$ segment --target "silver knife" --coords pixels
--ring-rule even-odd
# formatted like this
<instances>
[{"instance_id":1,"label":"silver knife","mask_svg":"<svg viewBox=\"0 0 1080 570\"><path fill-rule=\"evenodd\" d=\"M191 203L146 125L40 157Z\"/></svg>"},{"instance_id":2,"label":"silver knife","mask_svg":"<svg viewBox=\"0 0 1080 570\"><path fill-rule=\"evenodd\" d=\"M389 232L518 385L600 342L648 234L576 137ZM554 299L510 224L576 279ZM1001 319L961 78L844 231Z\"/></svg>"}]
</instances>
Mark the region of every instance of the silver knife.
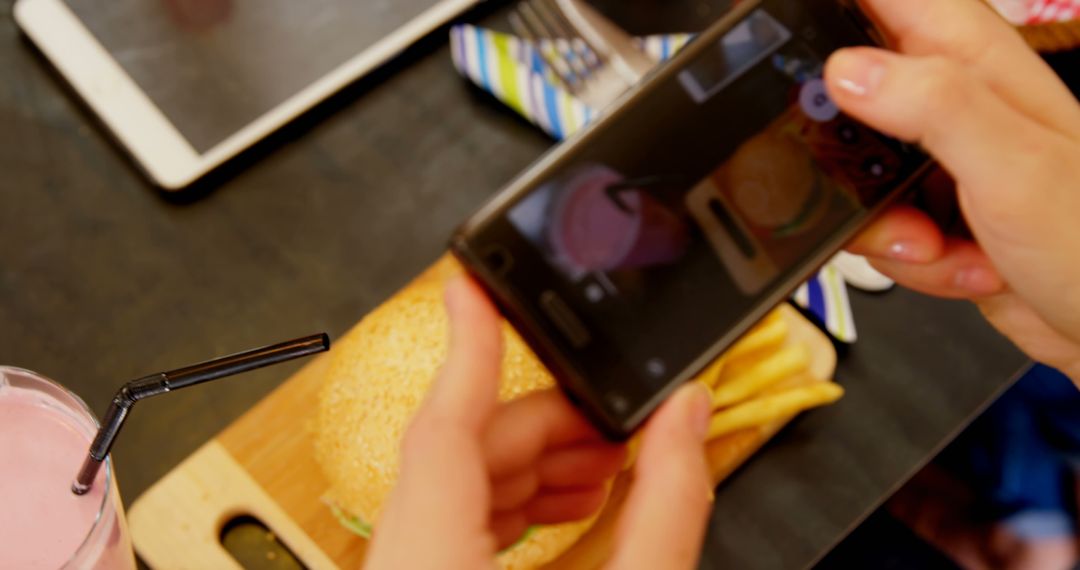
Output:
<instances>
[{"instance_id":1,"label":"silver knife","mask_svg":"<svg viewBox=\"0 0 1080 570\"><path fill-rule=\"evenodd\" d=\"M567 19L593 48L599 51L610 63L615 71L631 86L657 65L655 62L639 50L630 35L582 0L555 0Z\"/></svg>"}]
</instances>

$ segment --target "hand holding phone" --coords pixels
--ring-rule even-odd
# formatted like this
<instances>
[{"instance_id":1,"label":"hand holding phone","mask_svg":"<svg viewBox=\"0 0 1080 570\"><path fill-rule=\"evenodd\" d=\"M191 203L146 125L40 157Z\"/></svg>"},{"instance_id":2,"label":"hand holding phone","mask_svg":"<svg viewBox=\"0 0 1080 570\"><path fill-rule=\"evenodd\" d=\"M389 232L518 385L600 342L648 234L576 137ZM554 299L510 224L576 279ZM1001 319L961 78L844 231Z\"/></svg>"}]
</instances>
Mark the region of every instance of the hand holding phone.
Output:
<instances>
[{"instance_id":1,"label":"hand holding phone","mask_svg":"<svg viewBox=\"0 0 1080 570\"><path fill-rule=\"evenodd\" d=\"M918 209L903 205L893 206L849 245L853 250L872 257L876 266L905 286L930 295L972 300L995 327L1036 360L1059 368L1080 384L1080 295L1068 294L1080 285L1080 268L1076 263L1076 245L1080 240L1076 215L1080 210L1080 108L1075 95L1007 23L980 3L930 0L867 0L864 5L903 48L897 54L866 47L847 51L831 59L827 76L840 105L862 121L909 140L920 140L944 168L926 179ZM955 26L909 26L912 21L951 21Z\"/></svg>"},{"instance_id":2,"label":"hand holding phone","mask_svg":"<svg viewBox=\"0 0 1080 570\"><path fill-rule=\"evenodd\" d=\"M472 218L455 234L452 249L486 288L585 413L612 438L623 438L633 431L670 392L719 354L846 242L872 216L920 175L929 160L920 151L874 131L840 112L825 90L821 71L830 53L844 46L874 44L867 22L854 9L830 0L793 3L780 0L745 1L627 95L585 132L541 159Z\"/></svg>"}]
</instances>

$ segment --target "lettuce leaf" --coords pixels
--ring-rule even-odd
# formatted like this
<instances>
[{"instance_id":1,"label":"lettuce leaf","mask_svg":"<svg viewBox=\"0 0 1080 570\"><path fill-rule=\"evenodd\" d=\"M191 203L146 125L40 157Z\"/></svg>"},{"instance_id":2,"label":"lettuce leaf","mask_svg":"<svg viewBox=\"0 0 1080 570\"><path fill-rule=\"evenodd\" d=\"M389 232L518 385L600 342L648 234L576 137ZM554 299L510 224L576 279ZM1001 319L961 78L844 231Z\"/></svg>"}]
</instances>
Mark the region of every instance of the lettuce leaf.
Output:
<instances>
[{"instance_id":1,"label":"lettuce leaf","mask_svg":"<svg viewBox=\"0 0 1080 570\"><path fill-rule=\"evenodd\" d=\"M356 516L350 515L335 505L331 504L330 507L332 513L339 523L349 531L365 539L370 540L373 532L373 526ZM534 534L537 529L537 526L530 526L515 543L507 547L502 553L522 543Z\"/></svg>"},{"instance_id":2,"label":"lettuce leaf","mask_svg":"<svg viewBox=\"0 0 1080 570\"><path fill-rule=\"evenodd\" d=\"M365 539L371 539L373 529L372 525L364 521L358 517L349 515L335 505L330 505L331 511L340 524L348 530Z\"/></svg>"},{"instance_id":3,"label":"lettuce leaf","mask_svg":"<svg viewBox=\"0 0 1080 570\"><path fill-rule=\"evenodd\" d=\"M521 544L530 538L534 534L538 527L534 525L527 528L525 532L515 542L501 551L500 550L500 554L508 551Z\"/></svg>"}]
</instances>

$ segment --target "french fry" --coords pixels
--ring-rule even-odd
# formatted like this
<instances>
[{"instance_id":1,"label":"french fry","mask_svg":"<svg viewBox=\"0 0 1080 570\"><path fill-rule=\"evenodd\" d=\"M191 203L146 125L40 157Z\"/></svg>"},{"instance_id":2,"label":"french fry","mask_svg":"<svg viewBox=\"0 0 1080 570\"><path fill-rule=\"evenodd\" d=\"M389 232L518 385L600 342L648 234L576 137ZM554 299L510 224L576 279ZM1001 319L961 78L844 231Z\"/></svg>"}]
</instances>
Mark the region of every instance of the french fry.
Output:
<instances>
[{"instance_id":1,"label":"french fry","mask_svg":"<svg viewBox=\"0 0 1080 570\"><path fill-rule=\"evenodd\" d=\"M780 308L776 308L765 315L761 320L758 325L759 327L771 323L778 321L784 320L782 316L782 311Z\"/></svg>"},{"instance_id":2,"label":"french fry","mask_svg":"<svg viewBox=\"0 0 1080 570\"><path fill-rule=\"evenodd\" d=\"M721 355L706 367L696 378L707 386L710 390L717 384L726 365L726 359L725 355Z\"/></svg>"},{"instance_id":3,"label":"french fry","mask_svg":"<svg viewBox=\"0 0 1080 570\"><path fill-rule=\"evenodd\" d=\"M808 409L832 403L841 398L844 392L840 386L832 382L818 382L811 385L792 388L772 395L766 396L720 411L713 415L709 425L708 439L713 439L743 429L762 425L791 416Z\"/></svg>"},{"instance_id":4,"label":"french fry","mask_svg":"<svg viewBox=\"0 0 1080 570\"><path fill-rule=\"evenodd\" d=\"M624 471L631 469L636 461L640 449L641 439L641 435L639 434L630 439L626 444L627 450L627 454L622 469Z\"/></svg>"},{"instance_id":5,"label":"french fry","mask_svg":"<svg viewBox=\"0 0 1080 570\"><path fill-rule=\"evenodd\" d=\"M696 378L711 388L717 385L726 366L732 359L741 357L782 344L788 334L788 324L782 317L780 311L772 311L764 319L741 339L706 367Z\"/></svg>"},{"instance_id":6,"label":"french fry","mask_svg":"<svg viewBox=\"0 0 1080 570\"><path fill-rule=\"evenodd\" d=\"M784 341L788 333L789 325L783 318L768 318L759 325L750 331L741 339L725 352L724 357L728 359L735 359L768 348L778 346Z\"/></svg>"},{"instance_id":7,"label":"french fry","mask_svg":"<svg viewBox=\"0 0 1080 570\"><path fill-rule=\"evenodd\" d=\"M793 344L782 348L759 362L740 370L738 374L720 383L713 391L713 405L714 409L733 405L748 399L769 387L809 367L810 357L809 352L805 345Z\"/></svg>"}]
</instances>

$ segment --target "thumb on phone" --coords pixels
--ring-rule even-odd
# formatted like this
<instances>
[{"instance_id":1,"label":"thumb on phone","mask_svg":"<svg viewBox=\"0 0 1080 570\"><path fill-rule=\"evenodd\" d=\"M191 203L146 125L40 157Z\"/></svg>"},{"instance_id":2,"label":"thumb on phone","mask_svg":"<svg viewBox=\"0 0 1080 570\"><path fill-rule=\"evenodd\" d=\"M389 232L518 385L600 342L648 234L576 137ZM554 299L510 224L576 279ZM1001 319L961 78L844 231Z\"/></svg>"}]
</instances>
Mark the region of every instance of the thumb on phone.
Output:
<instances>
[{"instance_id":1,"label":"thumb on phone","mask_svg":"<svg viewBox=\"0 0 1080 570\"><path fill-rule=\"evenodd\" d=\"M697 563L711 505L712 484L704 452L704 442L711 413L711 401L707 389L698 382L692 382L677 391L651 418L645 428L640 452L635 467L633 486L620 519L615 553L608 568L662 568L676 570L694 568Z\"/></svg>"}]
</instances>

